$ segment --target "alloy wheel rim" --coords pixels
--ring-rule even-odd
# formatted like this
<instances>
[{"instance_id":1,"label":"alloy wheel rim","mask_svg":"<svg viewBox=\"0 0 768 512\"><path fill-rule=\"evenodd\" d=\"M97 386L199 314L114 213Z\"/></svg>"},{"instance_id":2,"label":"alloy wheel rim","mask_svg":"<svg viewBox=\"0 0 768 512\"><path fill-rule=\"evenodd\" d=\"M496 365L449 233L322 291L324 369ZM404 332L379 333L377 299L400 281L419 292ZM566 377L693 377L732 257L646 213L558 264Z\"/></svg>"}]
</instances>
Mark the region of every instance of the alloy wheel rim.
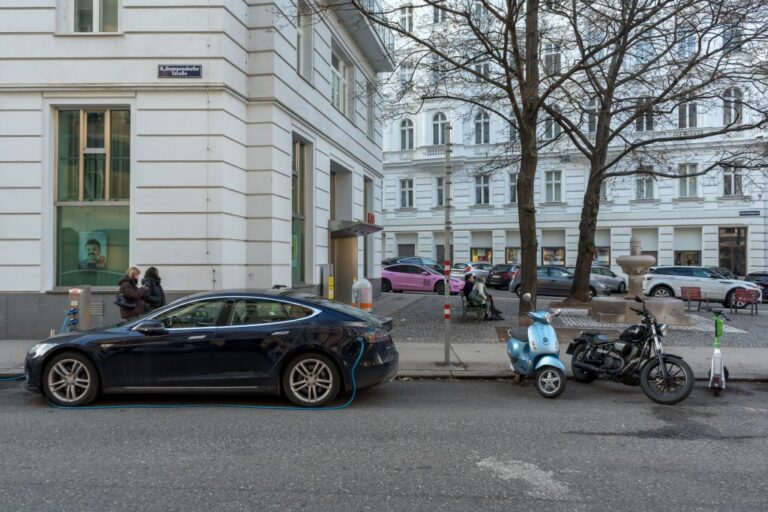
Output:
<instances>
[{"instance_id":1,"label":"alloy wheel rim","mask_svg":"<svg viewBox=\"0 0 768 512\"><path fill-rule=\"evenodd\" d=\"M65 403L74 403L81 399L88 391L91 381L91 377L89 371L83 363L74 359L63 359L55 364L51 369L48 375L48 387L52 395L58 400Z\"/></svg>"},{"instance_id":2,"label":"alloy wheel rim","mask_svg":"<svg viewBox=\"0 0 768 512\"><path fill-rule=\"evenodd\" d=\"M662 288L660 288L654 292L654 296L657 297L669 297L669 293L666 289Z\"/></svg>"},{"instance_id":3,"label":"alloy wheel rim","mask_svg":"<svg viewBox=\"0 0 768 512\"><path fill-rule=\"evenodd\" d=\"M329 394L333 386L333 376L330 368L324 362L317 359L305 359L299 363L292 369L289 381L292 392L303 401L307 403L316 403L325 399Z\"/></svg>"},{"instance_id":4,"label":"alloy wheel rim","mask_svg":"<svg viewBox=\"0 0 768 512\"><path fill-rule=\"evenodd\" d=\"M559 374L551 369L546 371L542 372L539 378L540 387L545 393L550 394L554 393L559 389L561 380Z\"/></svg>"}]
</instances>

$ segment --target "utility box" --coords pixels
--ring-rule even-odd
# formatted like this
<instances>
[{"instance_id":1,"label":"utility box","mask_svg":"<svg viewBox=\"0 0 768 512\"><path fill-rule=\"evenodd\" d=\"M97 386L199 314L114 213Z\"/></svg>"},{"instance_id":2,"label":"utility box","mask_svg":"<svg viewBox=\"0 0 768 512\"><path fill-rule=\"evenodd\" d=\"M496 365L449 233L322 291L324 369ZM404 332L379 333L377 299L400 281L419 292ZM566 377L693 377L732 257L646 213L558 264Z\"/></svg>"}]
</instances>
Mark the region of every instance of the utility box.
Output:
<instances>
[{"instance_id":1,"label":"utility box","mask_svg":"<svg viewBox=\"0 0 768 512\"><path fill-rule=\"evenodd\" d=\"M334 265L330 263L328 264L321 265L322 296L328 299L335 300L335 286Z\"/></svg>"},{"instance_id":2,"label":"utility box","mask_svg":"<svg viewBox=\"0 0 768 512\"><path fill-rule=\"evenodd\" d=\"M69 289L68 326L70 330L89 330L92 326L90 306L91 302L91 290L89 286Z\"/></svg>"}]
</instances>

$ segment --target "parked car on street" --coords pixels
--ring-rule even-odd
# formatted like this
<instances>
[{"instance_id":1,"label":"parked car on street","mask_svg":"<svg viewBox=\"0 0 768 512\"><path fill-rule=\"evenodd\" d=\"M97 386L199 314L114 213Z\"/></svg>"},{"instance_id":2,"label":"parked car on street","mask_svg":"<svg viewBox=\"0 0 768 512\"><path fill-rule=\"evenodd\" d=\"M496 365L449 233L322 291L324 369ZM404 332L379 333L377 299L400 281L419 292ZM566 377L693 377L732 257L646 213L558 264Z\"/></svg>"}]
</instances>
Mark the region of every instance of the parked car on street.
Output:
<instances>
[{"instance_id":1,"label":"parked car on street","mask_svg":"<svg viewBox=\"0 0 768 512\"><path fill-rule=\"evenodd\" d=\"M444 275L427 266L421 265L396 264L382 269L382 292L423 291L444 294ZM464 280L453 277L450 277L450 294L456 294L460 292L464 285Z\"/></svg>"},{"instance_id":2,"label":"parked car on street","mask_svg":"<svg viewBox=\"0 0 768 512\"><path fill-rule=\"evenodd\" d=\"M237 393L282 394L299 406L322 406L332 401L340 391L351 391L353 382L358 390L391 380L397 372L399 357L391 336L392 320L371 314L345 304L289 289L258 291L215 291L185 297L133 321L103 329L53 336L33 346L25 358L26 387L42 394L54 405L83 406L94 400L99 393ZM362 349L363 353L353 381L350 370Z\"/></svg>"},{"instance_id":3,"label":"parked car on street","mask_svg":"<svg viewBox=\"0 0 768 512\"><path fill-rule=\"evenodd\" d=\"M610 268L598 265L592 265L591 270L591 278L592 278L606 285L611 292L617 292L623 294L626 290L626 279L613 272ZM568 266L570 267L565 267L569 272L574 273L575 271L575 267Z\"/></svg>"},{"instance_id":4,"label":"parked car on street","mask_svg":"<svg viewBox=\"0 0 768 512\"><path fill-rule=\"evenodd\" d=\"M705 267L691 266L662 266L658 267L651 267L650 272L643 277L642 282L644 294L655 297L681 297L681 287L694 287L699 288L709 301L722 303L726 307L730 307L732 298L736 289L756 290L761 293L761 287L753 282L739 280L727 279Z\"/></svg>"},{"instance_id":5,"label":"parked car on street","mask_svg":"<svg viewBox=\"0 0 768 512\"><path fill-rule=\"evenodd\" d=\"M562 296L566 296L569 294L573 280L573 274L564 267L546 265L537 267L537 289L539 295ZM610 291L608 287L591 276L589 283L589 288L590 296L609 295ZM514 293L519 297L525 292L521 288L521 274L519 271L510 283L509 290Z\"/></svg>"},{"instance_id":6,"label":"parked car on street","mask_svg":"<svg viewBox=\"0 0 768 512\"><path fill-rule=\"evenodd\" d=\"M762 294L762 300L764 301L768 300L768 272L754 272L748 274L745 278L745 280L756 284L761 288Z\"/></svg>"},{"instance_id":7,"label":"parked car on street","mask_svg":"<svg viewBox=\"0 0 768 512\"><path fill-rule=\"evenodd\" d=\"M411 257L393 257L382 260L382 267L390 266L398 263L420 265L429 267L441 273L443 272L443 265L442 265L431 258L413 256Z\"/></svg>"},{"instance_id":8,"label":"parked car on street","mask_svg":"<svg viewBox=\"0 0 768 512\"><path fill-rule=\"evenodd\" d=\"M486 282L487 286L501 289L502 288L508 288L511 281L514 277L515 273L519 272L519 266L515 264L499 264L492 267L488 275Z\"/></svg>"},{"instance_id":9,"label":"parked car on street","mask_svg":"<svg viewBox=\"0 0 768 512\"><path fill-rule=\"evenodd\" d=\"M470 273L476 276L487 278L491 269L493 268L493 264L482 262L472 262L470 263L456 263L452 265L451 272L451 276L460 277L463 279L465 275Z\"/></svg>"}]
</instances>

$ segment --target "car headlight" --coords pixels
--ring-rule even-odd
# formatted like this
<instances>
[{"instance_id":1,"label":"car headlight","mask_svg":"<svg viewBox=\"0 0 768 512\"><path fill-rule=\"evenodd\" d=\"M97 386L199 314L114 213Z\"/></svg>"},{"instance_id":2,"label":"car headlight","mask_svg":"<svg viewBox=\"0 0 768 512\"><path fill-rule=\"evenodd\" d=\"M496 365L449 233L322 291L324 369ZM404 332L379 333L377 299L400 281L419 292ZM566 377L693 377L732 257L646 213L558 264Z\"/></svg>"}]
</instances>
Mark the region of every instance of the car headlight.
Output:
<instances>
[{"instance_id":1,"label":"car headlight","mask_svg":"<svg viewBox=\"0 0 768 512\"><path fill-rule=\"evenodd\" d=\"M664 323L663 323L658 326L658 334L661 336L666 336L668 329L668 324Z\"/></svg>"},{"instance_id":2,"label":"car headlight","mask_svg":"<svg viewBox=\"0 0 768 512\"><path fill-rule=\"evenodd\" d=\"M53 343L39 343L29 348L28 355L34 358L37 358L42 356L48 351L56 345Z\"/></svg>"}]
</instances>

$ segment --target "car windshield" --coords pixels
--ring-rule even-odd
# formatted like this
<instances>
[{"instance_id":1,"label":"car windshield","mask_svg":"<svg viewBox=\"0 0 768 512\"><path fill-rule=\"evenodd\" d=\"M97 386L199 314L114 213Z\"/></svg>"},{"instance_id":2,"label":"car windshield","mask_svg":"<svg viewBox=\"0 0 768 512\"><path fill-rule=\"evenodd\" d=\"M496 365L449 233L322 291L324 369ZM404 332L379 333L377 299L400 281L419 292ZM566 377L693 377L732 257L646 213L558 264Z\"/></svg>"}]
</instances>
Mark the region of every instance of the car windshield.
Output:
<instances>
[{"instance_id":1,"label":"car windshield","mask_svg":"<svg viewBox=\"0 0 768 512\"><path fill-rule=\"evenodd\" d=\"M463 269L467 267L468 265L464 263L457 263L452 266L452 268L457 269Z\"/></svg>"}]
</instances>

